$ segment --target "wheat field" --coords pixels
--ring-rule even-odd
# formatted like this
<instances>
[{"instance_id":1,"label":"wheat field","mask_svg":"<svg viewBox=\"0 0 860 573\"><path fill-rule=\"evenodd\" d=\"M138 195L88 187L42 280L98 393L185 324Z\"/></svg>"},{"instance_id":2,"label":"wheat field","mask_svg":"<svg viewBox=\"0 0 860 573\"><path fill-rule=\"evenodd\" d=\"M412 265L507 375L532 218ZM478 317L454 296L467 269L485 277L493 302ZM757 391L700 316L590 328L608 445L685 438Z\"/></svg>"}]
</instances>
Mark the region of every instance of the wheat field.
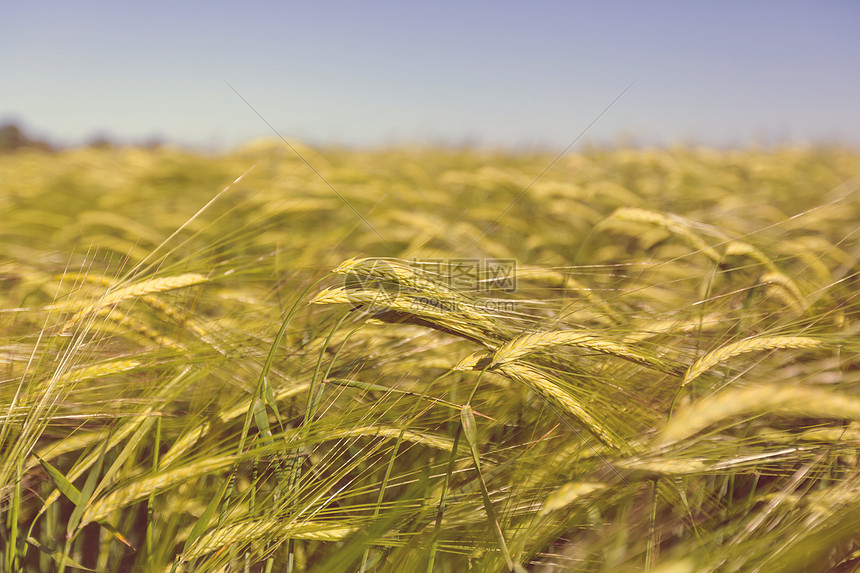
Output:
<instances>
[{"instance_id":1,"label":"wheat field","mask_svg":"<svg viewBox=\"0 0 860 573\"><path fill-rule=\"evenodd\" d=\"M260 140L230 153L206 155L174 148L81 148L52 153L26 149L0 156L0 568L5 571L599 572L854 571L860 566L860 152L838 148L718 150L688 147L661 149L591 149L566 155L539 177L554 158L544 153L408 148L368 150L318 149Z\"/></svg>"}]
</instances>

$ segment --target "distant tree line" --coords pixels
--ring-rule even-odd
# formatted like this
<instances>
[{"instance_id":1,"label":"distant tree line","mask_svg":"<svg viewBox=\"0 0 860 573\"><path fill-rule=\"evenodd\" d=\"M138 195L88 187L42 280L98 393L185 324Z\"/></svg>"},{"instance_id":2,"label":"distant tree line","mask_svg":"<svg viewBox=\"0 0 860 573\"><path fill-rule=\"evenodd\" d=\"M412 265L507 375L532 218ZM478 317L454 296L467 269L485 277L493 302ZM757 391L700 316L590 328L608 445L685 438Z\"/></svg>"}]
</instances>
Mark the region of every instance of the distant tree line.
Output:
<instances>
[{"instance_id":1,"label":"distant tree line","mask_svg":"<svg viewBox=\"0 0 860 573\"><path fill-rule=\"evenodd\" d=\"M34 149L51 152L57 151L65 146L31 136L15 122L11 121L0 125L0 153L12 153L22 149ZM102 133L91 138L85 145L94 148L112 148L123 145ZM150 149L160 147L164 144L159 138L152 138L136 145Z\"/></svg>"},{"instance_id":2,"label":"distant tree line","mask_svg":"<svg viewBox=\"0 0 860 573\"><path fill-rule=\"evenodd\" d=\"M55 151L54 146L48 142L32 138L26 134L17 124L10 122L0 126L0 153L7 153L16 151L23 148L38 149L46 151Z\"/></svg>"}]
</instances>

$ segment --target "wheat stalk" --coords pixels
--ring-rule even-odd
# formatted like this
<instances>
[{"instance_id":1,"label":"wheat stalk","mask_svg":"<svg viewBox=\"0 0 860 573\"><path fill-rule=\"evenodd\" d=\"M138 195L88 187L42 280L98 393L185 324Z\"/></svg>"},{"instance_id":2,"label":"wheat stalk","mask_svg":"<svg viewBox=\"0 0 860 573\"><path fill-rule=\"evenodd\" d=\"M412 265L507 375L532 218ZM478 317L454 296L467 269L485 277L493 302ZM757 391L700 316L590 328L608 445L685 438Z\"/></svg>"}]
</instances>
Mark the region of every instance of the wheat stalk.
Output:
<instances>
[{"instance_id":1,"label":"wheat stalk","mask_svg":"<svg viewBox=\"0 0 860 573\"><path fill-rule=\"evenodd\" d=\"M498 366L498 371L508 377L525 384L539 394L558 406L578 420L586 430L608 446L617 450L623 450L627 447L622 440L605 425L594 417L586 406L534 368L524 364L516 363L509 363Z\"/></svg>"},{"instance_id":2,"label":"wheat stalk","mask_svg":"<svg viewBox=\"0 0 860 573\"><path fill-rule=\"evenodd\" d=\"M783 273L779 272L770 272L761 276L759 280L759 284L771 286L771 291L782 298L786 299L787 306L797 305L802 313L808 312L810 307L802 292L794 280ZM787 297L781 293L787 293Z\"/></svg>"},{"instance_id":3,"label":"wheat stalk","mask_svg":"<svg viewBox=\"0 0 860 573\"><path fill-rule=\"evenodd\" d=\"M355 305L368 305L377 310L376 319L392 323L415 323L476 341L486 346L492 347L496 345L495 339L501 337L500 328L492 319L476 310L469 301L458 295L450 295L444 299L436 299L433 295L426 297L420 294L402 293L394 295L381 291L362 289L349 289L341 287L331 287L323 290L311 300L311 304L326 304L349 303ZM432 304L436 300L446 301L447 306Z\"/></svg>"},{"instance_id":4,"label":"wheat stalk","mask_svg":"<svg viewBox=\"0 0 860 573\"><path fill-rule=\"evenodd\" d=\"M841 393L815 388L796 386L786 387L775 385L764 385L745 388L734 388L707 397L678 412L663 429L656 443L663 445L679 441L721 420L744 414L765 413L775 413L798 416L860 420L860 399Z\"/></svg>"},{"instance_id":5,"label":"wheat stalk","mask_svg":"<svg viewBox=\"0 0 860 573\"><path fill-rule=\"evenodd\" d=\"M514 339L500 347L494 354L490 366L494 367L498 365L517 360L532 353L550 350L555 347L564 345L573 346L617 357L664 372L676 375L680 375L683 369L681 365L666 359L644 353L627 345L600 337L590 332L584 331L570 330L568 331L556 331L527 334Z\"/></svg>"},{"instance_id":6,"label":"wheat stalk","mask_svg":"<svg viewBox=\"0 0 860 573\"><path fill-rule=\"evenodd\" d=\"M202 283L207 280L206 276L198 273L188 273L180 275L149 279L108 292L98 299L92 302L66 322L62 330L64 334L70 333L73 326L81 319L98 310L115 305L122 301L147 295L183 288Z\"/></svg>"},{"instance_id":7,"label":"wheat stalk","mask_svg":"<svg viewBox=\"0 0 860 573\"><path fill-rule=\"evenodd\" d=\"M685 320L664 320L650 321L640 328L622 337L621 341L626 344L633 344L663 334L682 334L701 331L704 332L710 331L723 324L725 320L720 313L710 313L704 316Z\"/></svg>"},{"instance_id":8,"label":"wheat stalk","mask_svg":"<svg viewBox=\"0 0 860 573\"><path fill-rule=\"evenodd\" d=\"M238 457L234 455L226 455L201 460L197 462L145 477L117 489L92 503L84 513L81 523L81 527L91 522L106 519L112 512L147 498L152 494L166 489L172 486L217 470L222 470L230 467L237 461Z\"/></svg>"},{"instance_id":9,"label":"wheat stalk","mask_svg":"<svg viewBox=\"0 0 860 573\"><path fill-rule=\"evenodd\" d=\"M708 370L721 362L744 353L767 350L780 349L790 349L813 348L821 346L823 342L815 338L796 336L768 336L766 337L750 338L725 345L702 356L689 368L684 376L682 386L687 385Z\"/></svg>"},{"instance_id":10,"label":"wheat stalk","mask_svg":"<svg viewBox=\"0 0 860 573\"><path fill-rule=\"evenodd\" d=\"M607 222L614 221L623 221L648 224L658 226L675 235L695 250L703 254L716 263L722 262L723 257L692 230L692 224L684 218L673 214L667 214L635 207L619 207L606 220Z\"/></svg>"},{"instance_id":11,"label":"wheat stalk","mask_svg":"<svg viewBox=\"0 0 860 573\"><path fill-rule=\"evenodd\" d=\"M765 255L762 251L750 244L739 240L733 240L726 244L725 251L726 256L747 256L757 261L766 267L772 273L779 273L779 270L770 258Z\"/></svg>"},{"instance_id":12,"label":"wheat stalk","mask_svg":"<svg viewBox=\"0 0 860 573\"><path fill-rule=\"evenodd\" d=\"M189 560L204 556L215 551L241 543L248 543L256 540L268 538L284 539L288 538L313 541L322 541L335 542L343 540L356 531L357 527L349 527L323 522L303 521L299 522L281 519L263 519L243 522L215 529L204 534L182 557Z\"/></svg>"},{"instance_id":13,"label":"wheat stalk","mask_svg":"<svg viewBox=\"0 0 860 573\"><path fill-rule=\"evenodd\" d=\"M604 483L573 481L563 485L546 497L540 511L541 515L547 514L570 505L576 501L593 493L607 489L608 485Z\"/></svg>"}]
</instances>

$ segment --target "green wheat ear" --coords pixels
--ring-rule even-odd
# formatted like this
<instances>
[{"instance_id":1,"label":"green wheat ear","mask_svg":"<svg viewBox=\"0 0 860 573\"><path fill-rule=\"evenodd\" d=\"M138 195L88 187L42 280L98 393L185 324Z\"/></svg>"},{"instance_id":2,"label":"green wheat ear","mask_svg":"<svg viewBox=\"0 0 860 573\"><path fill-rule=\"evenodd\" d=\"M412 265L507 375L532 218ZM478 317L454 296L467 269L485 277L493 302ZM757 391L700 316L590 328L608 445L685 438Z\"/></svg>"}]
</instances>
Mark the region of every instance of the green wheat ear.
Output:
<instances>
[{"instance_id":1,"label":"green wheat ear","mask_svg":"<svg viewBox=\"0 0 860 573\"><path fill-rule=\"evenodd\" d=\"M0 571L316 571L350 573L493 571L691 572L851 570L855 566L860 496L860 336L859 153L837 148L721 151L701 149L594 149L562 156L439 149L319 150L296 146L329 185L281 144L258 143L214 158L178 149L70 149L55 154L26 149L0 158ZM515 259L516 289L452 280L452 272L479 261Z\"/></svg>"}]
</instances>

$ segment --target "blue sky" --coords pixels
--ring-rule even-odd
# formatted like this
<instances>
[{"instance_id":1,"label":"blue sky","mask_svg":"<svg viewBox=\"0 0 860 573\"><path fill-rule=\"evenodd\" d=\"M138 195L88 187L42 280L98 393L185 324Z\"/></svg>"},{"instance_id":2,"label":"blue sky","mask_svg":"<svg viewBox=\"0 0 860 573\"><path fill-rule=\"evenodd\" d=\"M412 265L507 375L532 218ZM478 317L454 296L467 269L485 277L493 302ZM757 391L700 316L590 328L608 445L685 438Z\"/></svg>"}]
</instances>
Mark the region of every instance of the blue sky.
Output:
<instances>
[{"instance_id":1,"label":"blue sky","mask_svg":"<svg viewBox=\"0 0 860 573\"><path fill-rule=\"evenodd\" d=\"M0 120L16 119L35 133L78 144L99 133L134 141L155 137L204 148L228 147L272 132L227 85L227 81L288 140L355 145L429 143L564 147L632 82L636 83L589 131L584 140L601 143L667 144L689 142L720 146L819 142L860 143L860 2L597 2L246 2L36 2L6 4L0 24Z\"/></svg>"}]
</instances>

